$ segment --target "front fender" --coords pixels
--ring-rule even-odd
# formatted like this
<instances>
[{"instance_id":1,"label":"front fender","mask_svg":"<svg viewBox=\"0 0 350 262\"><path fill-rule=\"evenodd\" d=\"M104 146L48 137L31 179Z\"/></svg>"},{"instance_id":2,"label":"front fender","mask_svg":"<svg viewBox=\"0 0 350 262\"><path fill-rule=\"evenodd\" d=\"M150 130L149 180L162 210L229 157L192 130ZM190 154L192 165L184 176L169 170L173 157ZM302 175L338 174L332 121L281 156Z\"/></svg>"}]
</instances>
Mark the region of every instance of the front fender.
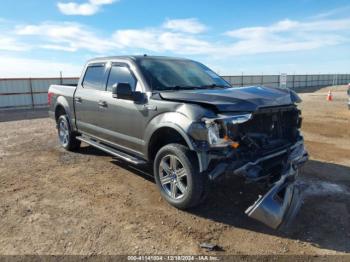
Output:
<instances>
[{"instance_id":1,"label":"front fender","mask_svg":"<svg viewBox=\"0 0 350 262\"><path fill-rule=\"evenodd\" d=\"M144 139L146 147L145 151L147 151L150 140L153 134L158 130L163 127L167 127L172 128L178 132L184 139L188 145L191 150L194 150L194 148L190 138L187 133L189 128L192 123L192 121L184 115L180 113L176 112L169 112L158 115L149 122L144 133ZM148 151L143 153L148 156Z\"/></svg>"},{"instance_id":2,"label":"front fender","mask_svg":"<svg viewBox=\"0 0 350 262\"><path fill-rule=\"evenodd\" d=\"M190 150L194 151L196 153L199 165L199 172L205 171L207 164L207 158L200 152L196 151L192 141L189 135L188 136L188 131L193 121L184 115L178 112L170 112L164 113L159 115L150 121L146 129L144 139L145 143L144 152L143 152L148 160L148 149L151 138L154 133L161 128L164 127L172 128L178 132L186 142Z\"/></svg>"}]
</instances>

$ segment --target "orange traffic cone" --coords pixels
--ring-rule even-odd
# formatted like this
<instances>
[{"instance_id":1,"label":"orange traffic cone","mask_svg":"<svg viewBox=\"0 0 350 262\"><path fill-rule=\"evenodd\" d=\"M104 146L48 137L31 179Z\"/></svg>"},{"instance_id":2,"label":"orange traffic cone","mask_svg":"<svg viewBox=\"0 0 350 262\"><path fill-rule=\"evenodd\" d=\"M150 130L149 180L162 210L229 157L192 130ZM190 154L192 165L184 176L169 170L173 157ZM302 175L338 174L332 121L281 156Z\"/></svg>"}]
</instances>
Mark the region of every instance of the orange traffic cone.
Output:
<instances>
[{"instance_id":1,"label":"orange traffic cone","mask_svg":"<svg viewBox=\"0 0 350 262\"><path fill-rule=\"evenodd\" d=\"M327 97L327 101L332 101L333 99L333 98L331 90L329 90Z\"/></svg>"}]
</instances>

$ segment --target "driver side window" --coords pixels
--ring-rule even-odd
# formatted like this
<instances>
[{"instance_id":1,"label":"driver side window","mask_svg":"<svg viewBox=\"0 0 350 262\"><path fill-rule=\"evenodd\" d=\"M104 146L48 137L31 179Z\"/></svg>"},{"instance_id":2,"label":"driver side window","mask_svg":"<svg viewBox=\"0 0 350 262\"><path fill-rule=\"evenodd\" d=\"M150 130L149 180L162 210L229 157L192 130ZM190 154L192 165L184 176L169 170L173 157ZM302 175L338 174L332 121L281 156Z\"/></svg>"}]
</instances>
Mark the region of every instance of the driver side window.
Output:
<instances>
[{"instance_id":1,"label":"driver side window","mask_svg":"<svg viewBox=\"0 0 350 262\"><path fill-rule=\"evenodd\" d=\"M128 68L125 66L113 65L111 68L108 80L107 87L107 91L112 91L112 88L114 84L119 83L129 83L133 91L135 91L136 86L136 82L137 82L135 78Z\"/></svg>"}]
</instances>

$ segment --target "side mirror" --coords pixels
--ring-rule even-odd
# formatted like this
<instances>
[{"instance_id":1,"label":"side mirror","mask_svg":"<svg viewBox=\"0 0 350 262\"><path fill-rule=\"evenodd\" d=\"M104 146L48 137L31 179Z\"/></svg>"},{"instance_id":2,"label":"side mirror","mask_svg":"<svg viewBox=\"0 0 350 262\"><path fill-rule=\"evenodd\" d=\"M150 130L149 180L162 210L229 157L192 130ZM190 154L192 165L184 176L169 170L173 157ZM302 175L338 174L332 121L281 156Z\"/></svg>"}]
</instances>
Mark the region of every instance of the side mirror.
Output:
<instances>
[{"instance_id":1,"label":"side mirror","mask_svg":"<svg viewBox=\"0 0 350 262\"><path fill-rule=\"evenodd\" d=\"M114 98L129 100L133 100L133 94L132 89L129 83L118 83L114 85L113 84L112 90L112 94Z\"/></svg>"}]
</instances>

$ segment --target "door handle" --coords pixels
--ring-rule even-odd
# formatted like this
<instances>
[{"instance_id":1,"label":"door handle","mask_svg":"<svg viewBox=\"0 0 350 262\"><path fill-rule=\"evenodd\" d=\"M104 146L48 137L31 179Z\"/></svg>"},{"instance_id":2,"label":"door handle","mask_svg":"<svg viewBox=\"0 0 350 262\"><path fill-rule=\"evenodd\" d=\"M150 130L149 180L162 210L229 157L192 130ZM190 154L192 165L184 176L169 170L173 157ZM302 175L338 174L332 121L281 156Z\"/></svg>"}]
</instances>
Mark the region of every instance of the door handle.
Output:
<instances>
[{"instance_id":1,"label":"door handle","mask_svg":"<svg viewBox=\"0 0 350 262\"><path fill-rule=\"evenodd\" d=\"M100 107L107 107L108 105L106 101L99 101L98 104Z\"/></svg>"},{"instance_id":2,"label":"door handle","mask_svg":"<svg viewBox=\"0 0 350 262\"><path fill-rule=\"evenodd\" d=\"M80 97L76 97L74 98L75 102L80 103L82 103L82 98Z\"/></svg>"},{"instance_id":3,"label":"door handle","mask_svg":"<svg viewBox=\"0 0 350 262\"><path fill-rule=\"evenodd\" d=\"M143 106L144 109L152 111L156 111L157 110L157 106L146 104Z\"/></svg>"}]
</instances>

